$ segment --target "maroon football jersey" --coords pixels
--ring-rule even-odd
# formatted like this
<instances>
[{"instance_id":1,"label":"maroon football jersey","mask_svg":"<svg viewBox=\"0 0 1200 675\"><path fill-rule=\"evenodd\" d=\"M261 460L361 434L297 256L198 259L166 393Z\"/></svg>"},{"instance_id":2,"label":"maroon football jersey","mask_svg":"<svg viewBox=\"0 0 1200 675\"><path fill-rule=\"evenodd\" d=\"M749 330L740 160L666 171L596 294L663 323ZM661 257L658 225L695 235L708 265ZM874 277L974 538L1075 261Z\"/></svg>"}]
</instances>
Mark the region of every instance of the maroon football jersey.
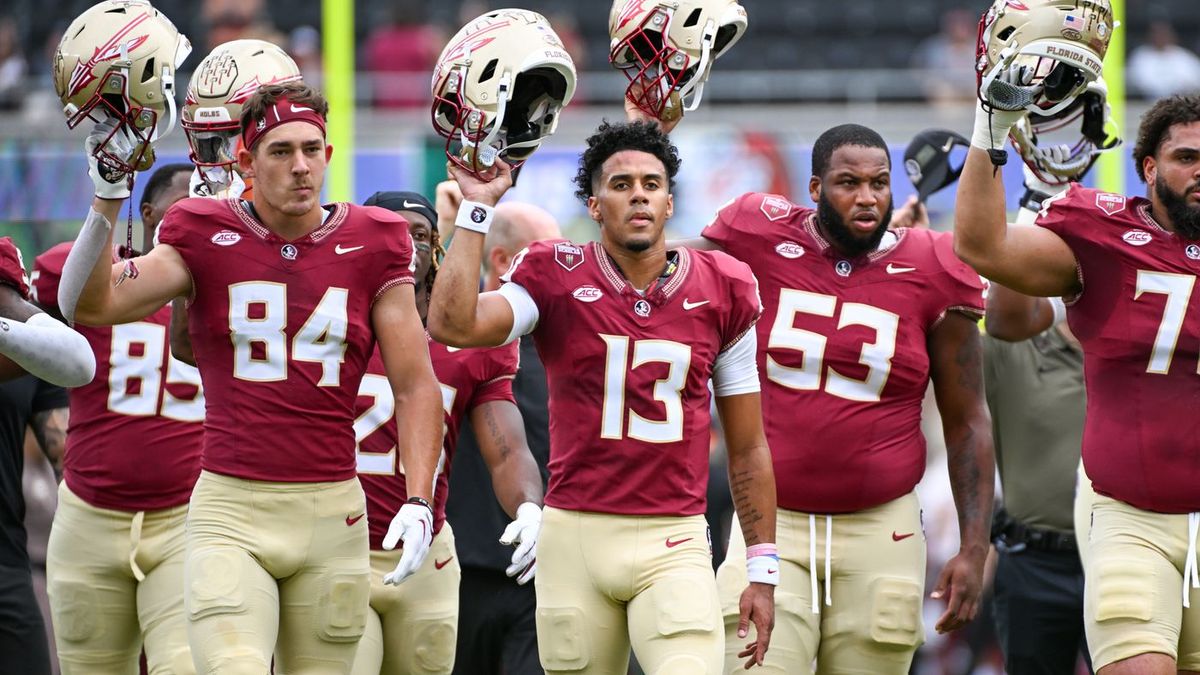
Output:
<instances>
[{"instance_id":1,"label":"maroon football jersey","mask_svg":"<svg viewBox=\"0 0 1200 675\"><path fill-rule=\"evenodd\" d=\"M69 390L70 417L63 465L64 479L73 492L92 506L127 511L157 510L187 503L199 472L204 404L198 370L170 356L169 336L170 308L166 306L144 320L110 327L75 326L76 330L87 339L96 357L96 376L89 384ZM34 295L42 307L56 308L59 283L71 243L67 241L48 250L34 261Z\"/></svg>"},{"instance_id":2,"label":"maroon football jersey","mask_svg":"<svg viewBox=\"0 0 1200 675\"><path fill-rule=\"evenodd\" d=\"M289 243L264 227L241 200L188 198L174 204L159 227L159 241L178 250L191 274L194 291L189 303L189 330L207 401L202 468L217 473L260 481L314 482L347 480L355 475L354 405L361 379L375 344L370 311L375 300L396 284L412 283L412 243L404 219L388 210L337 203L322 225L307 235Z\"/></svg>"},{"instance_id":3,"label":"maroon football jersey","mask_svg":"<svg viewBox=\"0 0 1200 675\"><path fill-rule=\"evenodd\" d=\"M950 310L962 311L976 318L983 313L983 285L978 275L954 256L950 236L925 230L898 229L894 246L853 259L843 258L817 231L814 211L773 195L750 192L723 208L702 235L754 269L760 281L765 312L758 326L758 363L762 385L764 423L774 462L779 507L809 513L847 513L877 506L912 491L925 472L925 443L920 427L922 402L930 378L929 333Z\"/></svg>"},{"instance_id":4,"label":"maroon football jersey","mask_svg":"<svg viewBox=\"0 0 1200 675\"><path fill-rule=\"evenodd\" d=\"M20 251L9 237L0 237L0 283L15 288L23 298L29 298L30 291Z\"/></svg>"},{"instance_id":5,"label":"maroon football jersey","mask_svg":"<svg viewBox=\"0 0 1200 675\"><path fill-rule=\"evenodd\" d=\"M1086 469L1097 492L1147 510L1170 513L1200 512L1200 455L1195 451L1200 425L1196 402L1200 400L1200 304L1193 290L1200 267L1200 242L1186 240L1161 228L1152 218L1148 199L1119 196L1074 185L1062 196L1046 203L1037 223L1059 235L1073 249L1084 291L1068 308L1069 325L1084 348L1087 409L1082 451Z\"/></svg>"},{"instance_id":6,"label":"maroon football jersey","mask_svg":"<svg viewBox=\"0 0 1200 675\"><path fill-rule=\"evenodd\" d=\"M460 428L473 408L488 402L505 400L515 403L512 386L519 360L518 342L498 348L454 349L429 340L429 350L435 374L440 385L445 416L442 453L433 496L434 532L439 532L444 522L449 473ZM404 469L397 448L397 429L394 417L394 398L380 354L376 349L368 365L368 370L361 383L356 408L358 416L354 429L358 444L357 467L366 498L371 549L382 550L382 542L392 519L407 499Z\"/></svg>"},{"instance_id":7,"label":"maroon football jersey","mask_svg":"<svg viewBox=\"0 0 1200 675\"><path fill-rule=\"evenodd\" d=\"M667 278L656 281L644 296L633 289L602 247L596 241L582 246L563 241L536 242L517 257L505 279L524 286L539 308L539 320L533 333L548 379L551 446L546 504L561 509L629 515L691 515L703 513L709 472L711 375L718 356L750 330L761 312L757 286L750 268L721 253L679 249L675 269Z\"/></svg>"}]
</instances>

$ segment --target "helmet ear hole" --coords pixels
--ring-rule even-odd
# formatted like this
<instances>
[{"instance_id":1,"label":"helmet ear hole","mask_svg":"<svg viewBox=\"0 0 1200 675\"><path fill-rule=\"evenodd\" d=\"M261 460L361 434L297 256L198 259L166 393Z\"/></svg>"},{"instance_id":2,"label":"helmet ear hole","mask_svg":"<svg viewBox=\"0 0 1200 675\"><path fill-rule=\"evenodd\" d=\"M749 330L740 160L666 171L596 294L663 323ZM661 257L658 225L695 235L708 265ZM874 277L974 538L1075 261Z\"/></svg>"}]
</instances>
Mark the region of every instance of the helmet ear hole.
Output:
<instances>
[{"instance_id":1,"label":"helmet ear hole","mask_svg":"<svg viewBox=\"0 0 1200 675\"><path fill-rule=\"evenodd\" d=\"M683 25L685 28L692 27L698 24L703 10L699 7L694 8L685 21Z\"/></svg>"},{"instance_id":2,"label":"helmet ear hole","mask_svg":"<svg viewBox=\"0 0 1200 675\"><path fill-rule=\"evenodd\" d=\"M486 82L492 78L495 74L499 61L498 59L492 58L486 65L480 75L478 81L482 83Z\"/></svg>"},{"instance_id":3,"label":"helmet ear hole","mask_svg":"<svg viewBox=\"0 0 1200 675\"><path fill-rule=\"evenodd\" d=\"M1004 41L1008 40L1016 29L1014 26L1006 26L997 36L998 39Z\"/></svg>"},{"instance_id":4,"label":"helmet ear hole","mask_svg":"<svg viewBox=\"0 0 1200 675\"><path fill-rule=\"evenodd\" d=\"M152 57L146 60L141 76L141 83L149 82L155 75L155 59Z\"/></svg>"},{"instance_id":5,"label":"helmet ear hole","mask_svg":"<svg viewBox=\"0 0 1200 675\"><path fill-rule=\"evenodd\" d=\"M738 30L736 26L728 24L720 27L715 38L713 50L719 54L723 52L731 42L738 34Z\"/></svg>"}]
</instances>

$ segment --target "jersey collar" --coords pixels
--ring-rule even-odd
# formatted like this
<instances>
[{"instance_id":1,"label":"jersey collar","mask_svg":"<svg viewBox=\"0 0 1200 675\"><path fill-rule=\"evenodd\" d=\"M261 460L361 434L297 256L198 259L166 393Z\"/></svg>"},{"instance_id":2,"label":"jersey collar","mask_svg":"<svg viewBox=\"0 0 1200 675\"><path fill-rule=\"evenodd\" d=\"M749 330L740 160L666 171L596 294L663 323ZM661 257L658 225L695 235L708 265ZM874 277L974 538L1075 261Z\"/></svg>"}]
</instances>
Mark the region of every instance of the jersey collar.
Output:
<instances>
[{"instance_id":1,"label":"jersey collar","mask_svg":"<svg viewBox=\"0 0 1200 675\"><path fill-rule=\"evenodd\" d=\"M687 277L691 267L690 252L686 247L672 249L677 255L674 271L668 271L669 277L657 279L645 295L645 299L655 305L662 305L676 293ZM623 274L599 242L593 241L588 244L602 274L618 294L637 294L636 290L628 283Z\"/></svg>"}]
</instances>

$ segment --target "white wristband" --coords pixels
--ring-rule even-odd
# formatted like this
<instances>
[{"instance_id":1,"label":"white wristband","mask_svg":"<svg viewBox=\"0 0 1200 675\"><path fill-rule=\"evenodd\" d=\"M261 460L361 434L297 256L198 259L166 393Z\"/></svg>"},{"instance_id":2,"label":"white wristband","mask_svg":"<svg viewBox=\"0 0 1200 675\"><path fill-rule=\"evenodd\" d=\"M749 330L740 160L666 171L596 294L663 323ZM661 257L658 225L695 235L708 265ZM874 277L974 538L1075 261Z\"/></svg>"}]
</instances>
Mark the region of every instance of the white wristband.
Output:
<instances>
[{"instance_id":1,"label":"white wristband","mask_svg":"<svg viewBox=\"0 0 1200 675\"><path fill-rule=\"evenodd\" d=\"M460 205L455 222L456 227L469 230L486 235L494 219L495 208L482 203L463 200Z\"/></svg>"},{"instance_id":2,"label":"white wristband","mask_svg":"<svg viewBox=\"0 0 1200 675\"><path fill-rule=\"evenodd\" d=\"M775 586L779 585L780 569L778 555L757 555L747 558L747 573L749 582L766 584Z\"/></svg>"}]
</instances>

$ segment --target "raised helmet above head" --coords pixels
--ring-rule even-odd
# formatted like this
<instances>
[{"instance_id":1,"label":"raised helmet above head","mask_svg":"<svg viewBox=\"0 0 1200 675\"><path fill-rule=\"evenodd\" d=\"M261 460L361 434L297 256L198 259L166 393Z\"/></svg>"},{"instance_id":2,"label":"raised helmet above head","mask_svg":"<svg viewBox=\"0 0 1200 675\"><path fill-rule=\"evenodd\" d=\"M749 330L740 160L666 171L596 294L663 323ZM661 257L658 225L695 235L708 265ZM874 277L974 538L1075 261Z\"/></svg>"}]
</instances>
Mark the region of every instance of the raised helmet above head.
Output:
<instances>
[{"instance_id":1,"label":"raised helmet above head","mask_svg":"<svg viewBox=\"0 0 1200 675\"><path fill-rule=\"evenodd\" d=\"M66 29L54 56L53 79L69 127L74 128L88 118L97 123L111 118L117 122L109 136L96 147L95 154L104 164L123 172L148 169L154 161L152 144L171 130L176 122L175 73L191 51L190 43L165 15L144 0L103 0L79 15ZM118 133L127 138L121 142L112 142Z\"/></svg>"},{"instance_id":2,"label":"raised helmet above head","mask_svg":"<svg viewBox=\"0 0 1200 675\"><path fill-rule=\"evenodd\" d=\"M746 11L736 0L614 0L609 19L610 62L631 80L625 96L644 112L664 120L677 118L685 110L694 110L700 103L704 87L716 59L728 51L745 33L748 23Z\"/></svg>"},{"instance_id":3,"label":"raised helmet above head","mask_svg":"<svg viewBox=\"0 0 1200 675\"><path fill-rule=\"evenodd\" d=\"M549 23L542 15L523 9L501 9L488 12L470 22L453 36L439 57L432 78L432 120L435 131L446 139L446 154L451 161L478 175L494 164L497 156L516 169L554 132L561 112L574 95L577 77L573 61Z\"/></svg>"},{"instance_id":4,"label":"raised helmet above head","mask_svg":"<svg viewBox=\"0 0 1200 675\"><path fill-rule=\"evenodd\" d=\"M1088 85L1101 77L1103 60L1116 25L1109 0L995 0L980 21L976 57L976 68L980 100L1001 110L1027 110L1034 114L1052 115L1071 105L1074 98L1083 92Z\"/></svg>"},{"instance_id":5,"label":"raised helmet above head","mask_svg":"<svg viewBox=\"0 0 1200 675\"><path fill-rule=\"evenodd\" d=\"M292 58L281 48L269 42L255 39L240 39L221 44L202 60L191 77L182 114L182 124L189 143L191 161L203 170L217 168L230 171L236 161L236 141L241 129L242 107L261 86L301 80L301 72ZM206 176L220 172L205 171Z\"/></svg>"}]
</instances>

